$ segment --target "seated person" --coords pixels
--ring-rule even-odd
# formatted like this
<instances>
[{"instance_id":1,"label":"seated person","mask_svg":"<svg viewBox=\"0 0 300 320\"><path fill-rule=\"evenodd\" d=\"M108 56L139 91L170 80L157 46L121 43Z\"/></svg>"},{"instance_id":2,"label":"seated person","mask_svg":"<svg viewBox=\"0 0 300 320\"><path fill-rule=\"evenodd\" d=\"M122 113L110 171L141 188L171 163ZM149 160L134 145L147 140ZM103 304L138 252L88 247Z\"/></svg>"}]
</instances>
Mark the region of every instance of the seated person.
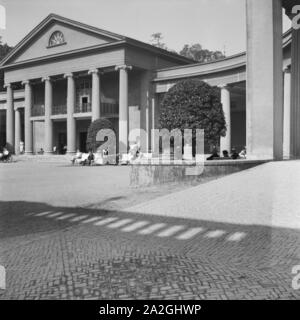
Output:
<instances>
[{"instance_id":1,"label":"seated person","mask_svg":"<svg viewBox=\"0 0 300 320\"><path fill-rule=\"evenodd\" d=\"M82 154L78 148L77 151L75 155L72 159L71 161L73 165L74 164L76 160L81 159L82 155Z\"/></svg>"},{"instance_id":2,"label":"seated person","mask_svg":"<svg viewBox=\"0 0 300 320\"><path fill-rule=\"evenodd\" d=\"M224 160L225 159L229 159L229 157L230 159L229 154L227 150L224 150L222 151L223 155Z\"/></svg>"},{"instance_id":3,"label":"seated person","mask_svg":"<svg viewBox=\"0 0 300 320\"><path fill-rule=\"evenodd\" d=\"M239 155L234 147L233 149L232 147L231 154L231 158L234 160L239 159Z\"/></svg>"},{"instance_id":4,"label":"seated person","mask_svg":"<svg viewBox=\"0 0 300 320\"><path fill-rule=\"evenodd\" d=\"M5 147L3 149L3 157L2 158L4 161L9 159L11 155L10 154L9 150Z\"/></svg>"},{"instance_id":5,"label":"seated person","mask_svg":"<svg viewBox=\"0 0 300 320\"><path fill-rule=\"evenodd\" d=\"M244 147L239 154L240 158L246 159L246 147Z\"/></svg>"},{"instance_id":6,"label":"seated person","mask_svg":"<svg viewBox=\"0 0 300 320\"><path fill-rule=\"evenodd\" d=\"M213 149L212 154L205 160L214 160L215 158L219 158L219 156L217 148L214 146Z\"/></svg>"},{"instance_id":7,"label":"seated person","mask_svg":"<svg viewBox=\"0 0 300 320\"><path fill-rule=\"evenodd\" d=\"M44 153L44 152L43 148L39 148L41 149L38 151L38 154L43 155Z\"/></svg>"},{"instance_id":8,"label":"seated person","mask_svg":"<svg viewBox=\"0 0 300 320\"><path fill-rule=\"evenodd\" d=\"M90 150L88 154L88 156L85 164L88 164L90 166L93 160L94 160L94 156L91 150Z\"/></svg>"}]
</instances>

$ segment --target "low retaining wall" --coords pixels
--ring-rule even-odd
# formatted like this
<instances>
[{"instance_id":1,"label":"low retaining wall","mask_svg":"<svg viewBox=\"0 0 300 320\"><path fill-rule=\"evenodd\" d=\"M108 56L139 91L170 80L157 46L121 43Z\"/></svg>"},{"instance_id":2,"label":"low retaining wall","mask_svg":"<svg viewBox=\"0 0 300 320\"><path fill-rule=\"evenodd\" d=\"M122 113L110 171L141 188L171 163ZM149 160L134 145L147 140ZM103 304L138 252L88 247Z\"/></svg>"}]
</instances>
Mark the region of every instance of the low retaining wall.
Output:
<instances>
[{"instance_id":1,"label":"low retaining wall","mask_svg":"<svg viewBox=\"0 0 300 320\"><path fill-rule=\"evenodd\" d=\"M184 164L180 165L172 164L137 164L131 165L130 172L130 182L131 186L147 186L175 182L188 182L199 181L207 177L218 177L245 170L270 161L271 160L218 160L216 161L207 161L202 165L198 165Z\"/></svg>"}]
</instances>

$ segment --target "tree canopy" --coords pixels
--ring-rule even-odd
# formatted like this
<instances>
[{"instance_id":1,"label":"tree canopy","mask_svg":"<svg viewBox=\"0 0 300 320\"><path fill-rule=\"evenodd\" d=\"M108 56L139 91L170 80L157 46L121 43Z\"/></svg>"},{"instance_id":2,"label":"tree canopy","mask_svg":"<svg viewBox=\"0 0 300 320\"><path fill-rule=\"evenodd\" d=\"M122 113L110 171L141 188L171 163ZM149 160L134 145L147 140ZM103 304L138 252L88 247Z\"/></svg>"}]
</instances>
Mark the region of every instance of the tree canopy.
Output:
<instances>
[{"instance_id":1,"label":"tree canopy","mask_svg":"<svg viewBox=\"0 0 300 320\"><path fill-rule=\"evenodd\" d=\"M0 61L9 53L12 48L13 47L8 46L7 43L3 43L2 40L1 35L0 37ZM3 88L4 82L4 75L3 71L0 71L0 90L4 89Z\"/></svg>"},{"instance_id":2,"label":"tree canopy","mask_svg":"<svg viewBox=\"0 0 300 320\"><path fill-rule=\"evenodd\" d=\"M187 129L204 129L205 145L218 145L220 136L225 136L226 132L226 124L221 102L220 101L220 89L217 87L213 87L206 83L199 80L192 79L180 81L165 94L160 107L160 115L159 120L161 128L165 128L169 130L178 129L182 130Z\"/></svg>"},{"instance_id":3,"label":"tree canopy","mask_svg":"<svg viewBox=\"0 0 300 320\"><path fill-rule=\"evenodd\" d=\"M199 62L203 63L218 60L226 57L225 56L221 51L211 51L207 49L203 49L201 45L202 44L196 43L198 44L189 45L185 44L183 48L179 53L179 54L188 58L193 59Z\"/></svg>"}]
</instances>

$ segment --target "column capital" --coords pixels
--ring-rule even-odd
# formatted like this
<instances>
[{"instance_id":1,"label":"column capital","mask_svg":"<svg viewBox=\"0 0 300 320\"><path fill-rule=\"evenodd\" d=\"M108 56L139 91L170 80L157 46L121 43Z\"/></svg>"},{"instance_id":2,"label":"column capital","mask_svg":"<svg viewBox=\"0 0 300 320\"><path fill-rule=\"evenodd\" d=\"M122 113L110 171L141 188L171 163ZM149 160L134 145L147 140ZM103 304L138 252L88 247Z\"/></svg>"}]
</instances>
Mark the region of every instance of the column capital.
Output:
<instances>
[{"instance_id":1,"label":"column capital","mask_svg":"<svg viewBox=\"0 0 300 320\"><path fill-rule=\"evenodd\" d=\"M11 88L12 87L11 83L6 83L2 86L5 88Z\"/></svg>"},{"instance_id":2,"label":"column capital","mask_svg":"<svg viewBox=\"0 0 300 320\"><path fill-rule=\"evenodd\" d=\"M291 73L291 65L289 65L284 69L284 73Z\"/></svg>"},{"instance_id":3,"label":"column capital","mask_svg":"<svg viewBox=\"0 0 300 320\"><path fill-rule=\"evenodd\" d=\"M115 66L115 69L116 71L121 70L132 70L132 66L124 65L117 65L119 66Z\"/></svg>"},{"instance_id":4,"label":"column capital","mask_svg":"<svg viewBox=\"0 0 300 320\"><path fill-rule=\"evenodd\" d=\"M49 81L51 81L51 78L48 76L42 78L42 82Z\"/></svg>"},{"instance_id":5,"label":"column capital","mask_svg":"<svg viewBox=\"0 0 300 320\"><path fill-rule=\"evenodd\" d=\"M21 82L22 85L26 85L30 84L30 80L25 80Z\"/></svg>"},{"instance_id":6,"label":"column capital","mask_svg":"<svg viewBox=\"0 0 300 320\"><path fill-rule=\"evenodd\" d=\"M228 84L222 84L218 85L218 88L222 89L226 89L229 90L229 88Z\"/></svg>"},{"instance_id":7,"label":"column capital","mask_svg":"<svg viewBox=\"0 0 300 320\"><path fill-rule=\"evenodd\" d=\"M72 78L74 76L72 72L64 74L64 78Z\"/></svg>"},{"instance_id":8,"label":"column capital","mask_svg":"<svg viewBox=\"0 0 300 320\"><path fill-rule=\"evenodd\" d=\"M88 74L90 75L91 74L100 74L100 73L99 69L96 68L88 70Z\"/></svg>"}]
</instances>

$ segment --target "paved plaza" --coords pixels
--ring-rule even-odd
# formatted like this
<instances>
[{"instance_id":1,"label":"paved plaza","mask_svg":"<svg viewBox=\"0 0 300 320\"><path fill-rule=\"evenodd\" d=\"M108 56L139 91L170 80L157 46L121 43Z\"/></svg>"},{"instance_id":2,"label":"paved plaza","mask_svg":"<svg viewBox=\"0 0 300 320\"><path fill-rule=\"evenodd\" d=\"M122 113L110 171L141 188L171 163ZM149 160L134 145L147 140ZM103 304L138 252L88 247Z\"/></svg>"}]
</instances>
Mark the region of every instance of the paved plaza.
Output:
<instances>
[{"instance_id":1,"label":"paved plaza","mask_svg":"<svg viewBox=\"0 0 300 320\"><path fill-rule=\"evenodd\" d=\"M300 264L300 227L299 223L300 161L269 163L195 186L173 185L139 188L130 187L130 167L73 167L63 163L41 163L21 162L0 165L0 264L5 266L7 274L6 290L0 291L0 299L255 299L300 299L300 291L292 289L292 267Z\"/></svg>"}]
</instances>

